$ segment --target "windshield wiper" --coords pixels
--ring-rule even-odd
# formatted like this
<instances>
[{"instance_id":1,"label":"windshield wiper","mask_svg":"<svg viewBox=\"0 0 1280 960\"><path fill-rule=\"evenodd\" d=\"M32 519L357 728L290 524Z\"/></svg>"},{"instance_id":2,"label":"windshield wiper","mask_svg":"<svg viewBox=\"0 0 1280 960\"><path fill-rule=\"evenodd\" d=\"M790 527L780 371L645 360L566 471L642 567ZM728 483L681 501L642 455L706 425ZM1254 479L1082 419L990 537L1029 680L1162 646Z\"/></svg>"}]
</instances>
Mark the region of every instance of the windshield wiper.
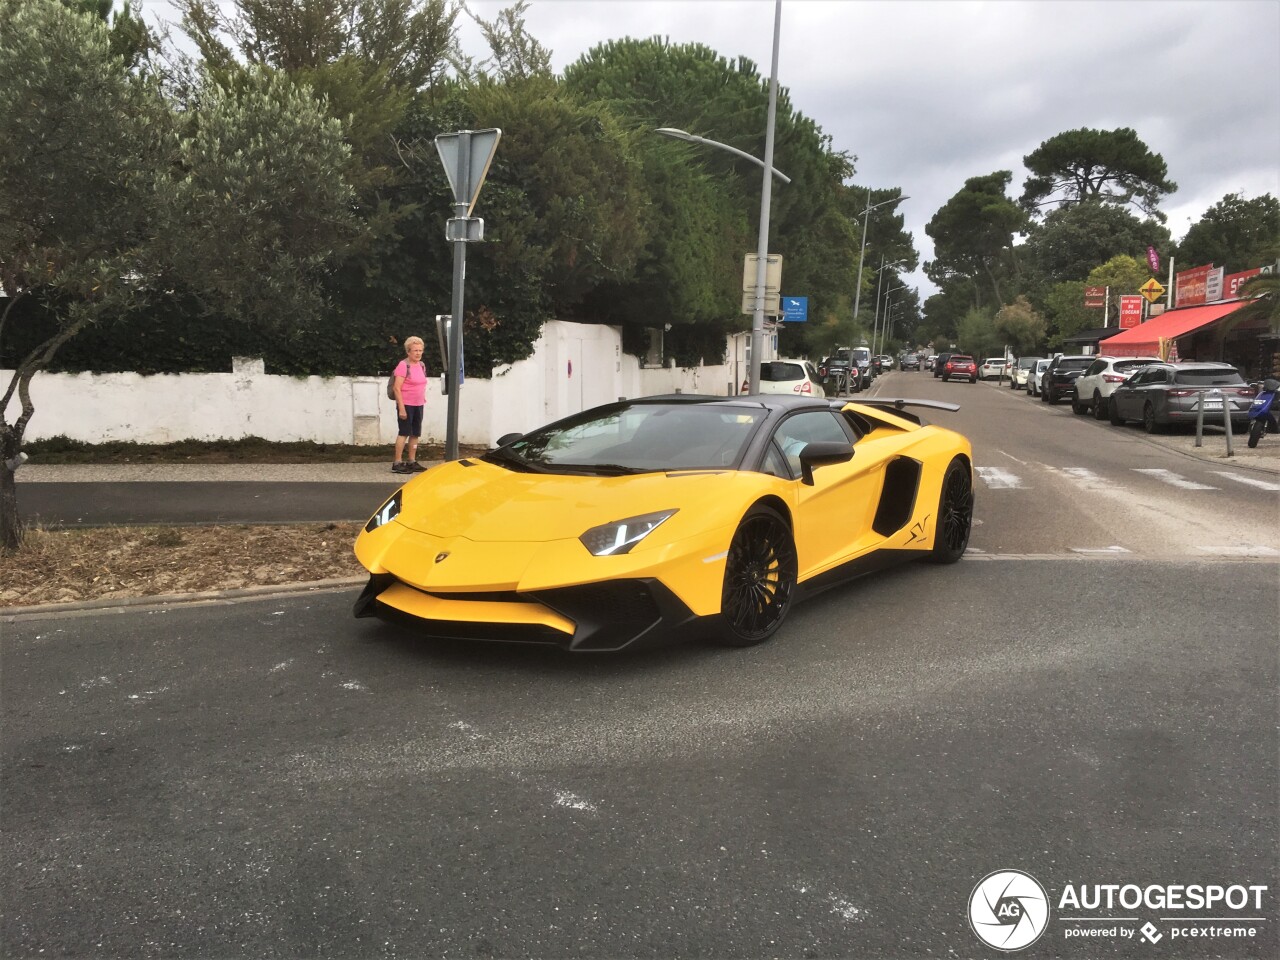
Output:
<instances>
[{"instance_id":1,"label":"windshield wiper","mask_svg":"<svg viewBox=\"0 0 1280 960\"><path fill-rule=\"evenodd\" d=\"M590 464L556 463L553 468L558 472L579 472L605 476L620 476L654 472L646 468L631 467L619 464Z\"/></svg>"},{"instance_id":2,"label":"windshield wiper","mask_svg":"<svg viewBox=\"0 0 1280 960\"><path fill-rule=\"evenodd\" d=\"M549 472L546 468L536 465L505 448L498 448L483 455L481 459L489 462L508 467L518 472L535 473L545 473Z\"/></svg>"}]
</instances>

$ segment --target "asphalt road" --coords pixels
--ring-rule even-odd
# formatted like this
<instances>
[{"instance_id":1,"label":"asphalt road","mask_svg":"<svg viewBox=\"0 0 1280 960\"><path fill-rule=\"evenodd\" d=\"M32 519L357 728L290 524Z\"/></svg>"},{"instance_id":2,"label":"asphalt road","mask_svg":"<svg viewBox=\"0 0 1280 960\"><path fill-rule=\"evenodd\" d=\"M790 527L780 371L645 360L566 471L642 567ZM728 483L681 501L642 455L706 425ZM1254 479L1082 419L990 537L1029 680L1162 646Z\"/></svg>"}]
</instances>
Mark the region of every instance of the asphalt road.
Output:
<instances>
[{"instance_id":1,"label":"asphalt road","mask_svg":"<svg viewBox=\"0 0 1280 960\"><path fill-rule=\"evenodd\" d=\"M1189 458L988 385L941 384L923 375L913 393L962 399L964 410L935 418L972 436L979 473L973 552L954 567L911 565L865 579L799 607L773 642L744 652L691 645L633 655L577 658L552 650L425 642L408 631L348 616L354 591L23 618L3 624L0 951L5 957L995 957L970 929L968 903L976 884L994 870L1023 869L1046 888L1052 916L1026 957L1267 957L1280 955L1280 783L1277 492L1221 475L1250 472ZM1072 909L1063 894L1111 884L1265 886L1256 909Z\"/></svg>"},{"instance_id":2,"label":"asphalt road","mask_svg":"<svg viewBox=\"0 0 1280 960\"><path fill-rule=\"evenodd\" d=\"M1269 886L1256 937L1170 944L1158 911L1125 912L1161 924L1166 945L1068 941L1060 910L1030 957L1277 955L1277 658L1272 564L1057 559L984 561L896 569L803 605L774 643L741 652L691 646L632 656L569 657L552 650L428 643L392 626L349 619L350 592L21 622L4 628L2 953L6 956L159 957L861 957L990 956L967 927L966 907L973 885L991 871L1012 867L1032 873L1056 900L1065 884L1234 883ZM1251 599L1224 607L1215 599L1232 594Z\"/></svg>"}]
</instances>

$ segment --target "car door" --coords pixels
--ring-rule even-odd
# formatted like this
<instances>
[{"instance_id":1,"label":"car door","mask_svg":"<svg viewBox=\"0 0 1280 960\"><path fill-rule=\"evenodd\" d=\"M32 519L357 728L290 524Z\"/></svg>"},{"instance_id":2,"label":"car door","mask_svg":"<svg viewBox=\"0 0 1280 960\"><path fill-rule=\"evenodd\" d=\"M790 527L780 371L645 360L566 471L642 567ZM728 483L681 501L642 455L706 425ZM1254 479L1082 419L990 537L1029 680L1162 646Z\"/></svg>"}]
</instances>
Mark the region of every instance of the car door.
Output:
<instances>
[{"instance_id":1,"label":"car door","mask_svg":"<svg viewBox=\"0 0 1280 960\"><path fill-rule=\"evenodd\" d=\"M805 484L801 479L799 452L807 442L837 441L850 443L856 438L840 417L828 410L798 412L782 421L775 430L766 463L784 461L793 485L793 531L797 548L799 577L802 581L849 558L857 541L869 529L882 475L873 459L854 457L845 463L822 466L813 471L813 485Z\"/></svg>"},{"instance_id":2,"label":"car door","mask_svg":"<svg viewBox=\"0 0 1280 960\"><path fill-rule=\"evenodd\" d=\"M1126 381L1117 386L1111 397L1111 402L1115 409L1118 416L1128 419L1138 419L1141 414L1141 404L1137 399L1139 387L1147 375L1147 371L1139 370L1131 375Z\"/></svg>"}]
</instances>

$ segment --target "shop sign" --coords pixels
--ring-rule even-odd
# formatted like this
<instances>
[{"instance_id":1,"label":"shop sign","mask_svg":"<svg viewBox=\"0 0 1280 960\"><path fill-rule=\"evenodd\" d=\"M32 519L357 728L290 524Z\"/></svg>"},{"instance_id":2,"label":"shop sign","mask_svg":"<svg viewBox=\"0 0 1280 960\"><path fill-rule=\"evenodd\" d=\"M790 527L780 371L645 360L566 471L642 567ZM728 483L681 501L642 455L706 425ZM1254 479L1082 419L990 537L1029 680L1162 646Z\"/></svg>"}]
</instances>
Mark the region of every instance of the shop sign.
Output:
<instances>
[{"instance_id":1,"label":"shop sign","mask_svg":"<svg viewBox=\"0 0 1280 960\"><path fill-rule=\"evenodd\" d=\"M1176 273L1175 283L1175 297L1177 308L1207 303L1207 281L1209 274L1216 269L1211 265L1205 265Z\"/></svg>"},{"instance_id":2,"label":"shop sign","mask_svg":"<svg viewBox=\"0 0 1280 960\"><path fill-rule=\"evenodd\" d=\"M1119 325L1122 330L1139 326L1142 321L1143 297L1139 295L1124 295L1119 298L1120 303L1119 316Z\"/></svg>"},{"instance_id":3,"label":"shop sign","mask_svg":"<svg viewBox=\"0 0 1280 960\"><path fill-rule=\"evenodd\" d=\"M1238 299L1240 295L1240 287L1248 280L1255 276L1261 275L1262 269L1256 268L1250 270L1226 276L1223 280L1223 299Z\"/></svg>"},{"instance_id":4,"label":"shop sign","mask_svg":"<svg viewBox=\"0 0 1280 960\"><path fill-rule=\"evenodd\" d=\"M1100 309L1105 306L1106 290L1106 286L1086 286L1084 292L1085 297L1084 304L1085 308L1096 308Z\"/></svg>"}]
</instances>

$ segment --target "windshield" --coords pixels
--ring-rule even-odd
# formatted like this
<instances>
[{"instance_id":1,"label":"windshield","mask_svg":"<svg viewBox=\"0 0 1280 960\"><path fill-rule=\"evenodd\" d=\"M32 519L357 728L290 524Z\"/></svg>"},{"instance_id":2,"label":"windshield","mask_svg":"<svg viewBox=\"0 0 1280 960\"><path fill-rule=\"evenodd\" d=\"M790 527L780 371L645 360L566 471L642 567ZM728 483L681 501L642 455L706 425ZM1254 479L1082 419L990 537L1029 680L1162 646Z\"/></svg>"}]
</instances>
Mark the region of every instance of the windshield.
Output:
<instances>
[{"instance_id":1,"label":"windshield","mask_svg":"<svg viewBox=\"0 0 1280 960\"><path fill-rule=\"evenodd\" d=\"M851 352L853 357L860 362L869 363L870 359L870 353L869 348L853 348Z\"/></svg>"},{"instance_id":2,"label":"windshield","mask_svg":"<svg viewBox=\"0 0 1280 960\"><path fill-rule=\"evenodd\" d=\"M1082 371L1090 366L1093 361L1091 357L1083 357L1081 358L1071 358L1060 360L1055 370L1062 371L1074 371L1078 370Z\"/></svg>"},{"instance_id":3,"label":"windshield","mask_svg":"<svg viewBox=\"0 0 1280 960\"><path fill-rule=\"evenodd\" d=\"M735 465L759 422L767 415L763 409L747 405L687 403L639 403L598 408L524 436L508 445L484 456L482 460L516 470L593 475L618 475L681 469L724 469Z\"/></svg>"}]
</instances>

